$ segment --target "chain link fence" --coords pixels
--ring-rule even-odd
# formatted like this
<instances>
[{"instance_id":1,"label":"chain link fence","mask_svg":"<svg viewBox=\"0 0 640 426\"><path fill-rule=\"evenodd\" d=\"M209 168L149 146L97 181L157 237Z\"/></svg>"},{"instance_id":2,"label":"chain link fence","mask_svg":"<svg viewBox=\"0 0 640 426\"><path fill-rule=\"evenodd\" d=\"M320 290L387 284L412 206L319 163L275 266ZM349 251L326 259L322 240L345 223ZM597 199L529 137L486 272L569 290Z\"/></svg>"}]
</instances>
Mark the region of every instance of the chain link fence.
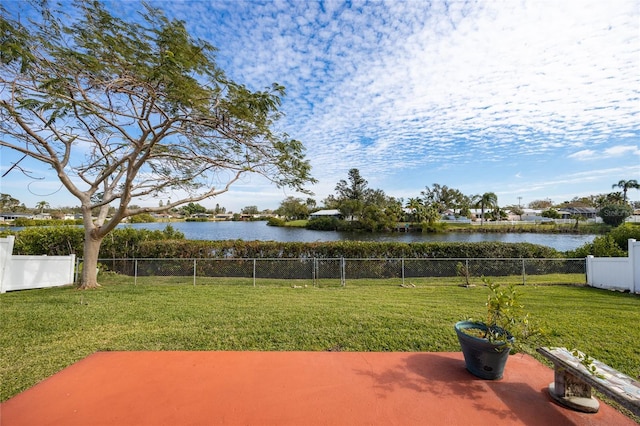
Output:
<instances>
[{"instance_id":1,"label":"chain link fence","mask_svg":"<svg viewBox=\"0 0 640 426\"><path fill-rule=\"evenodd\" d=\"M522 284L586 284L586 259L489 259L485 258L465 259L415 259L405 258L373 259L317 258L277 259L99 259L99 273L113 273L134 278L134 283L148 283L233 284L255 285L266 284L307 285L319 286L346 286L348 282L360 280L379 280L404 286L429 285L470 285L481 284L483 277ZM80 258L76 270L80 271Z\"/></svg>"}]
</instances>

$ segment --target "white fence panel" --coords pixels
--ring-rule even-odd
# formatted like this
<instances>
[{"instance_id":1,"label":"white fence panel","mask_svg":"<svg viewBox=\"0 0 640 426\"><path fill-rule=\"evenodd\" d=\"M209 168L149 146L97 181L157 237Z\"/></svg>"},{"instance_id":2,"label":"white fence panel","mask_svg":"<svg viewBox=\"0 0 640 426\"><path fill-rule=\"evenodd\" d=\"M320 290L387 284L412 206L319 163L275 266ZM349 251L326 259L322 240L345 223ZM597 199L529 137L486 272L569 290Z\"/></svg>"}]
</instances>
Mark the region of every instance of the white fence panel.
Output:
<instances>
[{"instance_id":1,"label":"white fence panel","mask_svg":"<svg viewBox=\"0 0 640 426\"><path fill-rule=\"evenodd\" d=\"M592 256L588 256L587 261L587 284L593 287L608 289L629 291L633 293L640 293L640 242L630 239L628 242L628 257L624 258L596 258Z\"/></svg>"},{"instance_id":2,"label":"white fence panel","mask_svg":"<svg viewBox=\"0 0 640 426\"><path fill-rule=\"evenodd\" d=\"M634 286L631 290L631 292L640 294L640 242L630 240L629 252L630 260L632 263L632 273L631 271L632 278L632 282Z\"/></svg>"},{"instance_id":3,"label":"white fence panel","mask_svg":"<svg viewBox=\"0 0 640 426\"><path fill-rule=\"evenodd\" d=\"M593 287L608 289L626 290L630 290L628 272L628 258L588 258L589 265L587 270L588 276L588 284Z\"/></svg>"},{"instance_id":4,"label":"white fence panel","mask_svg":"<svg viewBox=\"0 0 640 426\"><path fill-rule=\"evenodd\" d=\"M65 256L24 256L12 255L9 263L8 270L6 274L7 280L3 285L2 292L8 291L41 288L53 287L73 284L74 278L75 255Z\"/></svg>"},{"instance_id":5,"label":"white fence panel","mask_svg":"<svg viewBox=\"0 0 640 426\"><path fill-rule=\"evenodd\" d=\"M74 283L75 255L63 256L28 256L12 255L14 237L10 236L6 238L0 238L0 294L9 291L53 287L66 285Z\"/></svg>"},{"instance_id":6,"label":"white fence panel","mask_svg":"<svg viewBox=\"0 0 640 426\"><path fill-rule=\"evenodd\" d=\"M0 293L5 293L4 286L8 281L8 267L12 254L15 238L14 236L9 236L5 238L0 238Z\"/></svg>"}]
</instances>

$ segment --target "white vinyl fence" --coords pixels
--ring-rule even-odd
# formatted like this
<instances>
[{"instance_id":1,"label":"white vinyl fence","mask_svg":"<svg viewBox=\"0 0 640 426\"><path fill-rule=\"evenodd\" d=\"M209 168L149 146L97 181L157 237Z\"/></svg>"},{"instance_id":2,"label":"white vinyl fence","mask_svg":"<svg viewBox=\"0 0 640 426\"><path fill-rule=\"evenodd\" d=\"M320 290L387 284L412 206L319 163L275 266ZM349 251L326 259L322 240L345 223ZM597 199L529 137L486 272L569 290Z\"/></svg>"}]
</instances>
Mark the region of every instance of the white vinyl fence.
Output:
<instances>
[{"instance_id":1,"label":"white vinyl fence","mask_svg":"<svg viewBox=\"0 0 640 426\"><path fill-rule=\"evenodd\" d=\"M588 256L586 265L587 273L587 282L589 286L606 289L627 291L640 294L640 243L633 239L629 239L628 244L628 256L624 258L596 258L593 256Z\"/></svg>"},{"instance_id":2,"label":"white vinyl fence","mask_svg":"<svg viewBox=\"0 0 640 426\"><path fill-rule=\"evenodd\" d=\"M12 255L14 240L13 235L6 238L0 238L0 294L9 291L53 287L72 284L74 279L75 255L63 256L28 256Z\"/></svg>"}]
</instances>

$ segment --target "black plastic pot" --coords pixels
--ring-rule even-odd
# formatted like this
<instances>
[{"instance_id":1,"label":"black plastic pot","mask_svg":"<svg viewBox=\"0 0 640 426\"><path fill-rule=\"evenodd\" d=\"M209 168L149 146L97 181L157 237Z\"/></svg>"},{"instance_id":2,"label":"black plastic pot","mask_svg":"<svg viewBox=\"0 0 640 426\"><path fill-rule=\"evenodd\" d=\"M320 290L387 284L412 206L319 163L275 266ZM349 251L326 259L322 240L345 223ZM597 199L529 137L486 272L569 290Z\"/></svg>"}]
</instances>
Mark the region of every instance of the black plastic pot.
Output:
<instances>
[{"instance_id":1,"label":"black plastic pot","mask_svg":"<svg viewBox=\"0 0 640 426\"><path fill-rule=\"evenodd\" d=\"M490 380L496 380L502 378L505 366L509 355L510 349L506 342L491 342L487 339L473 336L467 334L462 330L469 329L475 329L488 330L486 324L469 321L461 321L455 324L455 328L461 347L464 357L467 370L477 377ZM513 343L514 338L507 334L509 343Z\"/></svg>"}]
</instances>

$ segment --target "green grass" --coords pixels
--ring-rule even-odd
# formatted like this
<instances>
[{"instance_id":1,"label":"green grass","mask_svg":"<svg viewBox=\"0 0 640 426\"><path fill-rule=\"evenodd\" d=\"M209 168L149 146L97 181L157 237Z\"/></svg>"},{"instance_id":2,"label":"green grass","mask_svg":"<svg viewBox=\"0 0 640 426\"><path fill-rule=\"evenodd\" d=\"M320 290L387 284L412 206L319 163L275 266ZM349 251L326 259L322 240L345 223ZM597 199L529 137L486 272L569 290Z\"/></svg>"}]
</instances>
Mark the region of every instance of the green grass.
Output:
<instances>
[{"instance_id":1,"label":"green grass","mask_svg":"<svg viewBox=\"0 0 640 426\"><path fill-rule=\"evenodd\" d=\"M446 223L446 232L474 232L517 233L568 233L591 234L604 234L610 231L611 227L605 224L580 223L576 231L574 223L555 224L555 223L538 224L525 221L516 221L512 223L503 223L497 224L490 222L482 225L478 224L458 223Z\"/></svg>"},{"instance_id":2,"label":"green grass","mask_svg":"<svg viewBox=\"0 0 640 426\"><path fill-rule=\"evenodd\" d=\"M500 276L490 277L492 281L500 283L513 283L529 285L583 285L587 282L584 273L564 274L526 275L524 278L520 275ZM448 277L408 277L403 281L401 277L394 278L366 279L346 279L346 285L366 286L395 285L436 286L440 285L449 286L466 283L463 277L454 278ZM257 278L256 286L295 286L338 287L342 285L340 278L306 279L289 279L284 281L276 279L263 279ZM131 276L117 276L117 282L121 284L194 284L194 276L146 276L135 278ZM253 286L253 278L230 278L196 277L195 281L196 285L226 285ZM470 276L469 285L483 285L483 277Z\"/></svg>"},{"instance_id":3,"label":"green grass","mask_svg":"<svg viewBox=\"0 0 640 426\"><path fill-rule=\"evenodd\" d=\"M197 286L152 278L138 279L138 285L113 274L101 277L102 288L92 291L79 291L72 288L60 288L14 292L0 295L0 397L3 401L77 361L96 351L135 350L214 350L319 351L332 350L355 351L460 351L452 325L457 321L471 317L482 318L486 293L485 287L462 288L449 281L449 285L429 285L419 282L409 289L381 280L350 280L344 288L333 280L325 287L313 287L310 282L262 281L255 288L250 280L219 279L205 286L200 279ZM522 301L533 316L548 332L541 344L578 348L590 355L633 377L640 375L640 353L637 349L640 338L640 296L575 286L519 286Z\"/></svg>"}]
</instances>

